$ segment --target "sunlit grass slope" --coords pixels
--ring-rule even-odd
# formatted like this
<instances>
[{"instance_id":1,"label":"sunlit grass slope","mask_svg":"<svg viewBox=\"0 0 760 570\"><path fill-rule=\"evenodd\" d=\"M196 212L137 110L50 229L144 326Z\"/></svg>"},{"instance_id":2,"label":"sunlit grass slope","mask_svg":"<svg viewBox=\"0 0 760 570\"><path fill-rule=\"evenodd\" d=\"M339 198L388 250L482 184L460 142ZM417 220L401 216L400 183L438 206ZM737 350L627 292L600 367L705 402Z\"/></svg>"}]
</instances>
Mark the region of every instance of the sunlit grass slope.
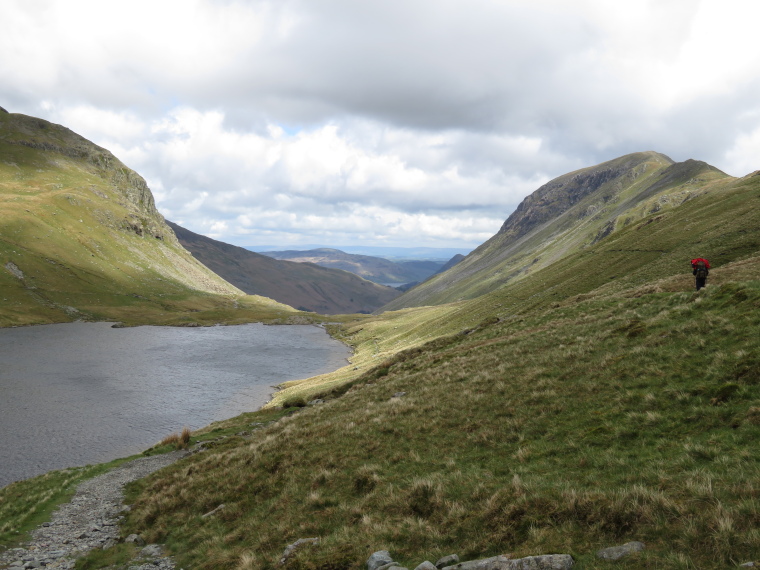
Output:
<instances>
[{"instance_id":1,"label":"sunlit grass slope","mask_svg":"<svg viewBox=\"0 0 760 570\"><path fill-rule=\"evenodd\" d=\"M248 297L197 262L181 247L157 210L145 181L106 151L61 126L28 116L0 112L0 326L57 322L79 319L118 320L130 323L149 322L234 322L259 313L262 318L280 318L295 312L288 307L259 297Z\"/></svg>"},{"instance_id":2,"label":"sunlit grass slope","mask_svg":"<svg viewBox=\"0 0 760 570\"><path fill-rule=\"evenodd\" d=\"M385 548L409 568L455 551L465 560L507 552L522 555L561 552L573 554L580 568L605 568L610 565L593 557L596 549L637 539L648 544L645 552L616 565L622 568L721 568L756 558L760 547L760 459L756 443L760 434L760 175L727 182L666 212L657 212L512 284L471 301L393 312L346 324L335 332L357 348L352 365L333 375L289 385L277 401L300 406L313 397L326 399L249 436L228 438L219 448L204 452L147 480L139 491L125 532L141 532L150 540L166 541L185 565L201 568L273 568L286 545L299 538L319 536L322 544L290 560L288 568L361 568L371 552ZM698 254L714 261L707 289L694 293L688 260ZM245 429L247 419L226 421L226 430ZM200 517L222 503L227 506L214 517Z\"/></svg>"}]
</instances>

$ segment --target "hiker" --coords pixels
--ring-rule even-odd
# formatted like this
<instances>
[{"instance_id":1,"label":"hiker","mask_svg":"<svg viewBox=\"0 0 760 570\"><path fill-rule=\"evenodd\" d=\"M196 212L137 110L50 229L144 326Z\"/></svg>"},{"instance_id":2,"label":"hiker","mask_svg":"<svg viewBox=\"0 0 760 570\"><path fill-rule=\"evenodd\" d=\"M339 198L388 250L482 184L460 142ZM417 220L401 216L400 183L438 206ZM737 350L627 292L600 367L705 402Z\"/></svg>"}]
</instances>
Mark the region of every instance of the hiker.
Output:
<instances>
[{"instance_id":1,"label":"hiker","mask_svg":"<svg viewBox=\"0 0 760 570\"><path fill-rule=\"evenodd\" d=\"M706 285L706 280L710 270L709 260L702 258L691 259L691 263L693 270L693 274L695 277L695 282L696 290L698 291Z\"/></svg>"}]
</instances>

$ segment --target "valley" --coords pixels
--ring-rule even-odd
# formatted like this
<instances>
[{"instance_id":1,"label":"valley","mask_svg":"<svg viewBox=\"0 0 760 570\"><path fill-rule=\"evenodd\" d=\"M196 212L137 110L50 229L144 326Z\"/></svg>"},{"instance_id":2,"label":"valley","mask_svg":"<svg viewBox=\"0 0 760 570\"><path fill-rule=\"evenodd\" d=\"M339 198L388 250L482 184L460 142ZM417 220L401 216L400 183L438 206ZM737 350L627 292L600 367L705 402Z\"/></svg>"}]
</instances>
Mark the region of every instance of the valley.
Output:
<instances>
[{"instance_id":1,"label":"valley","mask_svg":"<svg viewBox=\"0 0 760 570\"><path fill-rule=\"evenodd\" d=\"M386 549L406 568L456 552L463 561L510 553L514 558L551 553L571 554L578 568L610 568L610 563L594 555L600 548L639 540L646 548L615 564L621 568L726 568L757 559L760 483L760 358L760 170L736 179L697 159L677 162L655 151L635 153L560 176L528 195L495 235L455 265L405 293L395 294L370 314L315 314L255 295L211 272L214 261L227 254L226 267L249 264L235 248L163 223L137 179L105 154L55 126L0 112L0 181L2 326L82 319L164 324L323 322L331 335L353 349L349 364L333 372L283 383L266 407L196 429L191 442L214 440L212 445L130 485L123 531L166 546L184 568L364 569L370 553ZM22 492L36 497L32 480L0 489L0 542L9 545L30 520L8 507ZM705 290L695 291L689 259L706 256L713 264ZM278 565L287 544L319 536L319 546L302 549ZM300 285L284 273L273 280L278 288ZM49 496L24 510L52 508ZM338 288L318 302L340 297Z\"/></svg>"}]
</instances>

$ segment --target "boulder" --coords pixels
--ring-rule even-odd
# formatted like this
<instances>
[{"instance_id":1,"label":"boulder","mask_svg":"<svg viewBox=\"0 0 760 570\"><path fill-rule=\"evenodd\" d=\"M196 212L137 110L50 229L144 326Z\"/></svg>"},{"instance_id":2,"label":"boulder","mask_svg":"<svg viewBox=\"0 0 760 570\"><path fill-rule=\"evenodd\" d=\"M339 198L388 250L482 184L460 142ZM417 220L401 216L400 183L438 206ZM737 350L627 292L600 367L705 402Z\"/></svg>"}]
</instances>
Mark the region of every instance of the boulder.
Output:
<instances>
[{"instance_id":1,"label":"boulder","mask_svg":"<svg viewBox=\"0 0 760 570\"><path fill-rule=\"evenodd\" d=\"M133 543L138 546L143 546L145 545L145 541L140 535L136 534L131 534L125 538L125 543Z\"/></svg>"},{"instance_id":2,"label":"boulder","mask_svg":"<svg viewBox=\"0 0 760 570\"><path fill-rule=\"evenodd\" d=\"M367 563L367 570L377 570L381 567L394 562L389 552L385 550L381 550L374 553L368 558Z\"/></svg>"},{"instance_id":3,"label":"boulder","mask_svg":"<svg viewBox=\"0 0 760 570\"><path fill-rule=\"evenodd\" d=\"M151 544L144 547L140 552L140 557L147 558L158 558L162 557L163 553L161 545L155 544Z\"/></svg>"},{"instance_id":4,"label":"boulder","mask_svg":"<svg viewBox=\"0 0 760 570\"><path fill-rule=\"evenodd\" d=\"M439 569L449 566L457 564L459 561L459 557L455 554L451 554L441 558L435 563L435 567Z\"/></svg>"},{"instance_id":5,"label":"boulder","mask_svg":"<svg viewBox=\"0 0 760 570\"><path fill-rule=\"evenodd\" d=\"M415 568L415 570L437 570L437 568L432 562L428 561L424 561Z\"/></svg>"},{"instance_id":6,"label":"boulder","mask_svg":"<svg viewBox=\"0 0 760 570\"><path fill-rule=\"evenodd\" d=\"M605 548L597 551L596 556L601 559L615 561L623 558L633 553L643 551L646 546L642 543L637 541L633 541L622 545Z\"/></svg>"}]
</instances>

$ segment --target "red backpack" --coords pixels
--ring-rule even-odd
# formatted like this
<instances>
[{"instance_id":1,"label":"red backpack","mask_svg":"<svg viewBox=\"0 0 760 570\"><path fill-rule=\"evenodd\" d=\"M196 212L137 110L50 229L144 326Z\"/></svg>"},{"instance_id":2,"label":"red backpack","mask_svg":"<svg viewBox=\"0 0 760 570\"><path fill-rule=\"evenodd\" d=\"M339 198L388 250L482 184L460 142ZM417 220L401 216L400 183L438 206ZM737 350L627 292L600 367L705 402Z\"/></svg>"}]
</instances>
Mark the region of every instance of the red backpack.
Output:
<instances>
[{"instance_id":1,"label":"red backpack","mask_svg":"<svg viewBox=\"0 0 760 570\"><path fill-rule=\"evenodd\" d=\"M695 271L694 275L698 278L707 278L708 272L710 266L708 260L703 258L696 258L691 261L692 266Z\"/></svg>"}]
</instances>

